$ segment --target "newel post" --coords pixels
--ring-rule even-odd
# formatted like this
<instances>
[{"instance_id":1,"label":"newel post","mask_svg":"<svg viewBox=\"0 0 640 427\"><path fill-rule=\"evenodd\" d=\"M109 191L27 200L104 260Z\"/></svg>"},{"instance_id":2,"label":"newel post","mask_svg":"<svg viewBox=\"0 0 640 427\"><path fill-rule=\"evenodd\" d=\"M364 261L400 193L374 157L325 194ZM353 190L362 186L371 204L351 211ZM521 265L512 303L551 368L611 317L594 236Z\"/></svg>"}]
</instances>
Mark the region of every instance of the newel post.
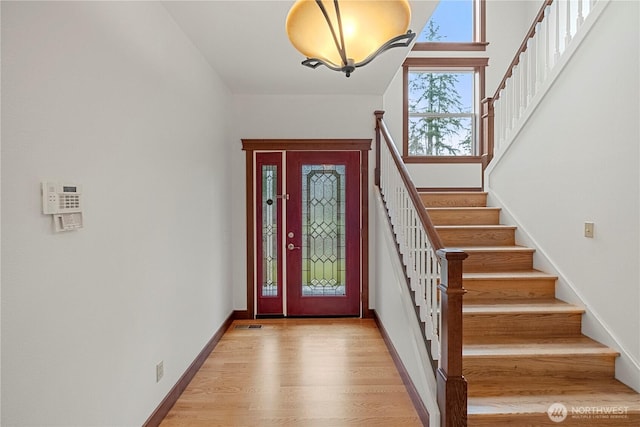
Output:
<instances>
[{"instance_id":1,"label":"newel post","mask_svg":"<svg viewBox=\"0 0 640 427\"><path fill-rule=\"evenodd\" d=\"M437 399L440 412L442 427L461 427L467 425L467 383L462 374L462 351L463 337L462 310L463 296L465 292L462 285L463 260L469 256L463 251L456 249L439 249L437 254L441 264L441 282L439 286L441 303L441 312L440 339L441 343L440 360L440 366L437 372Z\"/></svg>"},{"instance_id":2,"label":"newel post","mask_svg":"<svg viewBox=\"0 0 640 427\"><path fill-rule=\"evenodd\" d=\"M482 170L487 169L486 168L493 157L494 151L494 99L489 97L482 100L481 103L481 114L483 134L482 135Z\"/></svg>"},{"instance_id":3,"label":"newel post","mask_svg":"<svg viewBox=\"0 0 640 427\"><path fill-rule=\"evenodd\" d=\"M380 158L381 154L381 140L380 119L381 121L385 112L381 110L377 110L374 112L376 119L376 155L376 160L374 174L374 182L376 186L380 187L381 167L381 162Z\"/></svg>"}]
</instances>

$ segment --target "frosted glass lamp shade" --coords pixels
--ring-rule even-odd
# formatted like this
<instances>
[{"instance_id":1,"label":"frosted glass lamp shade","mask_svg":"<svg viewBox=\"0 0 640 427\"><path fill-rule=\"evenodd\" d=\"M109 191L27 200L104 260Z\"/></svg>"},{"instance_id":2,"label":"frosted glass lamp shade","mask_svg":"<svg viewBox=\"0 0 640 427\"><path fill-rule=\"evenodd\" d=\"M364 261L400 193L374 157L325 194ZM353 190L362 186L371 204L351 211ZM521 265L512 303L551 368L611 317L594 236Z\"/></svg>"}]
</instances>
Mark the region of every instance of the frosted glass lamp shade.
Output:
<instances>
[{"instance_id":1,"label":"frosted glass lamp shade","mask_svg":"<svg viewBox=\"0 0 640 427\"><path fill-rule=\"evenodd\" d=\"M297 0L288 13L286 23L287 35L295 48L308 58L314 64L304 64L314 68L321 64L325 65L335 70L345 71L349 75L355 68L366 64L383 51L393 47L408 46L415 34L407 31L411 17L411 12L408 0L379 0L375 1L357 0Z\"/></svg>"}]
</instances>

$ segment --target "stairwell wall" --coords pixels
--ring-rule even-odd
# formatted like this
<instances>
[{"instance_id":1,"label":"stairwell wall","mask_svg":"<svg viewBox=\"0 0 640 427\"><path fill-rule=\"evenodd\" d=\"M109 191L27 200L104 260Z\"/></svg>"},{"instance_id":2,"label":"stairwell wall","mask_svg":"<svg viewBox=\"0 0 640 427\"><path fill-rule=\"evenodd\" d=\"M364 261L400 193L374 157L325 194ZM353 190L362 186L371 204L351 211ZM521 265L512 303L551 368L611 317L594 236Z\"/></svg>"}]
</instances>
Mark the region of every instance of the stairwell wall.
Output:
<instances>
[{"instance_id":1,"label":"stairwell wall","mask_svg":"<svg viewBox=\"0 0 640 427\"><path fill-rule=\"evenodd\" d=\"M440 425L440 416L437 400L437 387L435 375L430 367L430 363L424 342L423 326L417 322L414 312L414 299L407 287L403 264L398 257L395 240L380 193L376 192L375 196L372 200L374 214L373 229L376 244L374 248L375 264L374 277L376 282L375 305L376 313L392 341L393 345L419 394L429 414L429 422L431 427L436 427Z\"/></svg>"},{"instance_id":2,"label":"stairwell wall","mask_svg":"<svg viewBox=\"0 0 640 427\"><path fill-rule=\"evenodd\" d=\"M537 267L560 275L556 292L559 298L586 306L583 328L584 333L622 352L616 366L616 376L623 381L640 391L640 223L640 131L638 119L640 115L639 3L613 0L609 4L514 141L502 152L497 153L495 163L490 166L485 177L491 205L503 207L503 222L518 224L518 241L538 248L534 261ZM584 221L595 222L595 237L591 239L583 236Z\"/></svg>"}]
</instances>

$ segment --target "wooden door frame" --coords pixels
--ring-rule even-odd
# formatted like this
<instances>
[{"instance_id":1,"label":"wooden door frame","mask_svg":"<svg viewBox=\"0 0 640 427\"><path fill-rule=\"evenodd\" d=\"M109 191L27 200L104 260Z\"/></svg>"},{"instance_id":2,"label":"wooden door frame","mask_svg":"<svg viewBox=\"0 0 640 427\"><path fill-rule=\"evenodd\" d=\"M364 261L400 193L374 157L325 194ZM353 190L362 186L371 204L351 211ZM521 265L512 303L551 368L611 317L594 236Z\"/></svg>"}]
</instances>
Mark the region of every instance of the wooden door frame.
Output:
<instances>
[{"instance_id":1,"label":"wooden door frame","mask_svg":"<svg viewBox=\"0 0 640 427\"><path fill-rule=\"evenodd\" d=\"M255 255L254 178L254 151L359 151L361 162L360 180L361 192L361 287L360 299L361 315L364 318L372 318L373 314L369 307L369 210L368 206L369 192L368 185L369 177L368 158L372 139L242 139L242 148L246 153L246 239L247 297L247 311L235 311L236 318L255 319Z\"/></svg>"}]
</instances>

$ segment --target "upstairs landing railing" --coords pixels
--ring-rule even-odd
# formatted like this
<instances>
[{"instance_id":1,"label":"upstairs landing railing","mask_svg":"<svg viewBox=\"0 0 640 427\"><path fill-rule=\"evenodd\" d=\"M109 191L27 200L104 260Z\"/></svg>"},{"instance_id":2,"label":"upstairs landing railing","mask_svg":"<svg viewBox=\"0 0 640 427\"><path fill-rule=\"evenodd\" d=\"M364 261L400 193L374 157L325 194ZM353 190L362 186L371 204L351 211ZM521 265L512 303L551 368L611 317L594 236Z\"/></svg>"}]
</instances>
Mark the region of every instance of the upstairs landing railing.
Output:
<instances>
[{"instance_id":1,"label":"upstairs landing railing","mask_svg":"<svg viewBox=\"0 0 640 427\"><path fill-rule=\"evenodd\" d=\"M483 151L488 157L482 162L485 169L493 156L494 151L509 143L522 126L525 118L530 113L538 98L546 89L570 48L573 40L579 36L589 15L610 0L545 0L506 72L493 97L483 100L482 110L483 128Z\"/></svg>"},{"instance_id":2,"label":"upstairs landing railing","mask_svg":"<svg viewBox=\"0 0 640 427\"><path fill-rule=\"evenodd\" d=\"M467 426L467 384L462 374L462 300L464 292L462 285L462 262L468 255L463 251L445 248L428 214L383 120L384 111L376 111L376 158L375 181L381 193L396 240L399 256L404 265L409 288L413 293L419 319L424 325L425 342L437 380L437 396L441 419L441 426L453 427Z\"/></svg>"}]
</instances>

